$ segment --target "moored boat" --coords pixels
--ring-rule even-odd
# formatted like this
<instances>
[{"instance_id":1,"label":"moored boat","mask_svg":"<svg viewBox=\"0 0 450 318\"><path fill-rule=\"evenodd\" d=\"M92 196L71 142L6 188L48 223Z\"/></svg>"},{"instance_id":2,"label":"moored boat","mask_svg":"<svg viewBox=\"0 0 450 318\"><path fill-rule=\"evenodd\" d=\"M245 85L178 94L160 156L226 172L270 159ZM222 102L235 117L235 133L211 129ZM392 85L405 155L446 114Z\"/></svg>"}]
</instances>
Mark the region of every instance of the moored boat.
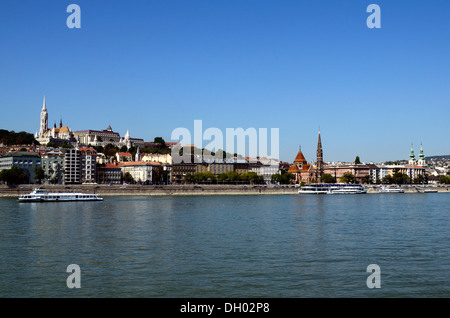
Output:
<instances>
[{"instance_id":1,"label":"moored boat","mask_svg":"<svg viewBox=\"0 0 450 318\"><path fill-rule=\"evenodd\" d=\"M401 188L397 186L398 187L392 186L382 186L378 191L378 193L403 193L405 192L404 189Z\"/></svg>"},{"instance_id":2,"label":"moored boat","mask_svg":"<svg viewBox=\"0 0 450 318\"><path fill-rule=\"evenodd\" d=\"M299 190L299 194L363 194L368 192L361 184L347 184L343 183L329 184L317 183L319 184L308 184L304 186Z\"/></svg>"},{"instance_id":3,"label":"moored boat","mask_svg":"<svg viewBox=\"0 0 450 318\"><path fill-rule=\"evenodd\" d=\"M48 191L39 189L35 189L29 194L25 194L18 197L18 202L56 202L79 201L101 201L104 199L96 194L74 193L67 193L61 192L49 193Z\"/></svg>"}]
</instances>

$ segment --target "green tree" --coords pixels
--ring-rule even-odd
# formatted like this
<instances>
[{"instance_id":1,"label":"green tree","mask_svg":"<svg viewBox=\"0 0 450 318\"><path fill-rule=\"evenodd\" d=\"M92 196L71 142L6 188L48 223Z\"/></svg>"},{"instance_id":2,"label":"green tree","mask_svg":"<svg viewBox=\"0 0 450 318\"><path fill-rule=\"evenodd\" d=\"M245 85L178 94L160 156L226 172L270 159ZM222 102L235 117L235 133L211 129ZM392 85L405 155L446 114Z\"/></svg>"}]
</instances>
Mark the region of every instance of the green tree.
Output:
<instances>
[{"instance_id":1,"label":"green tree","mask_svg":"<svg viewBox=\"0 0 450 318\"><path fill-rule=\"evenodd\" d=\"M104 148L103 152L106 157L111 157L115 156L118 151L118 147L112 144L107 144Z\"/></svg>"},{"instance_id":2,"label":"green tree","mask_svg":"<svg viewBox=\"0 0 450 318\"><path fill-rule=\"evenodd\" d=\"M234 171L230 171L226 173L227 177L227 180L232 182L236 182L239 181L240 177L238 172Z\"/></svg>"},{"instance_id":3,"label":"green tree","mask_svg":"<svg viewBox=\"0 0 450 318\"><path fill-rule=\"evenodd\" d=\"M39 184L41 183L44 178L45 180L45 172L43 168L41 167L35 167L34 171L35 173L35 180L37 180Z\"/></svg>"},{"instance_id":4,"label":"green tree","mask_svg":"<svg viewBox=\"0 0 450 318\"><path fill-rule=\"evenodd\" d=\"M292 174L284 171L281 171L281 173L272 175L271 177L271 181L274 182L281 184L287 184L291 183L291 179L292 180L296 177Z\"/></svg>"},{"instance_id":5,"label":"green tree","mask_svg":"<svg viewBox=\"0 0 450 318\"><path fill-rule=\"evenodd\" d=\"M392 177L394 185L395 184L405 184L409 183L410 179L406 174L400 172L396 172Z\"/></svg>"},{"instance_id":6,"label":"green tree","mask_svg":"<svg viewBox=\"0 0 450 318\"><path fill-rule=\"evenodd\" d=\"M327 183L336 183L336 181L334 177L330 174L323 174L321 178L322 180L322 182Z\"/></svg>"},{"instance_id":7,"label":"green tree","mask_svg":"<svg viewBox=\"0 0 450 318\"><path fill-rule=\"evenodd\" d=\"M422 175L418 175L415 179L414 177L413 183L417 184L421 184L424 183L424 176Z\"/></svg>"},{"instance_id":8,"label":"green tree","mask_svg":"<svg viewBox=\"0 0 450 318\"><path fill-rule=\"evenodd\" d=\"M166 145L164 139L161 137L155 137L154 139L154 143L158 144L160 148L166 148Z\"/></svg>"},{"instance_id":9,"label":"green tree","mask_svg":"<svg viewBox=\"0 0 450 318\"><path fill-rule=\"evenodd\" d=\"M64 143L60 146L63 148L74 148L74 146L70 144L66 143Z\"/></svg>"},{"instance_id":10,"label":"green tree","mask_svg":"<svg viewBox=\"0 0 450 318\"><path fill-rule=\"evenodd\" d=\"M131 174L129 172L125 172L123 175L123 179L122 177L123 181L125 181L127 183L134 183L135 181Z\"/></svg>"},{"instance_id":11,"label":"green tree","mask_svg":"<svg viewBox=\"0 0 450 318\"><path fill-rule=\"evenodd\" d=\"M441 177L440 175L439 182L442 184L450 184L450 177L449 177L442 175Z\"/></svg>"},{"instance_id":12,"label":"green tree","mask_svg":"<svg viewBox=\"0 0 450 318\"><path fill-rule=\"evenodd\" d=\"M102 146L93 146L93 149L95 149L97 153L104 153L104 147Z\"/></svg>"},{"instance_id":13,"label":"green tree","mask_svg":"<svg viewBox=\"0 0 450 318\"><path fill-rule=\"evenodd\" d=\"M384 184L392 184L394 183L393 178L391 175L385 175L387 176L383 177L382 182Z\"/></svg>"},{"instance_id":14,"label":"green tree","mask_svg":"<svg viewBox=\"0 0 450 318\"><path fill-rule=\"evenodd\" d=\"M125 145L123 146L119 149L119 152L128 152L128 147Z\"/></svg>"},{"instance_id":15,"label":"green tree","mask_svg":"<svg viewBox=\"0 0 450 318\"><path fill-rule=\"evenodd\" d=\"M13 184L22 184L27 182L28 178L23 169L23 168L18 167L14 166L10 169L5 169L0 171L0 181L3 181L10 185Z\"/></svg>"},{"instance_id":16,"label":"green tree","mask_svg":"<svg viewBox=\"0 0 450 318\"><path fill-rule=\"evenodd\" d=\"M361 162L359 156L356 156L354 163L357 164L361 164Z\"/></svg>"},{"instance_id":17,"label":"green tree","mask_svg":"<svg viewBox=\"0 0 450 318\"><path fill-rule=\"evenodd\" d=\"M371 175L367 175L362 178L362 183L367 184L371 184L372 182L372 180L370 176Z\"/></svg>"},{"instance_id":18,"label":"green tree","mask_svg":"<svg viewBox=\"0 0 450 318\"><path fill-rule=\"evenodd\" d=\"M341 178L340 177L340 182L347 183L355 183L356 181L356 177L350 172L345 172Z\"/></svg>"},{"instance_id":19,"label":"green tree","mask_svg":"<svg viewBox=\"0 0 450 318\"><path fill-rule=\"evenodd\" d=\"M217 178L219 180L217 181L224 182L227 180L227 175L226 173L223 173L219 174Z\"/></svg>"},{"instance_id":20,"label":"green tree","mask_svg":"<svg viewBox=\"0 0 450 318\"><path fill-rule=\"evenodd\" d=\"M33 143L34 142L36 144L40 144L34 139L34 135L23 131L17 133L13 131L3 130L5 129L0 129L0 143L4 143L3 144L8 146L15 145L28 145Z\"/></svg>"}]
</instances>

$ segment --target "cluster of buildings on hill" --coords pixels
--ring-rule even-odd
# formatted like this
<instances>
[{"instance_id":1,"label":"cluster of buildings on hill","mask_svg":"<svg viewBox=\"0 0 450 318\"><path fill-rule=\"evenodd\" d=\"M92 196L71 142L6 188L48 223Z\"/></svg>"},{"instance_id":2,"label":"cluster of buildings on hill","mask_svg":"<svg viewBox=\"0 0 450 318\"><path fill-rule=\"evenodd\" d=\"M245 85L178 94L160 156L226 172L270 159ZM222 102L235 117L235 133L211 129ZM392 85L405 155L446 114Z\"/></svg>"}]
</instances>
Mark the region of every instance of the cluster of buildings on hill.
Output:
<instances>
[{"instance_id":1,"label":"cluster of buildings on hill","mask_svg":"<svg viewBox=\"0 0 450 318\"><path fill-rule=\"evenodd\" d=\"M48 115L45 97L40 117L40 128L35 137L41 146L32 145L25 151L16 150L5 153L0 157L0 170L8 169L14 166L21 167L27 175L29 184L36 182L35 169L41 167L45 175L41 181L45 184L81 184L85 183L116 184L122 183L125 174L129 174L136 182L147 183L183 183L187 174L210 172L216 176L232 171L239 173L254 172L264 178L265 183L271 183L273 175L289 172L293 175L292 183L303 183L322 182L322 177L326 174L331 175L336 182L347 173L352 174L357 182L364 183L368 182L376 183L399 172L405 174L412 180L425 176L427 165L422 146L417 161L412 148L408 164L398 164L332 163L323 161L323 152L320 131L318 137L316 160L308 163L300 148L292 164L269 158L240 158L214 159L191 155L190 160L174 163L170 154L149 153L141 153L141 148L154 147L154 143L150 143L138 138L131 138L128 130L123 138L109 126L104 130L83 130L74 132L60 121L59 128L55 124L53 128L48 128ZM104 147L109 144L122 148L136 148L136 153L134 157L128 152L117 152L114 157L107 158L104 153L99 153L94 149L100 146ZM67 145L63 148L42 146L48 144ZM165 143L171 148L179 143Z\"/></svg>"},{"instance_id":2,"label":"cluster of buildings on hill","mask_svg":"<svg viewBox=\"0 0 450 318\"><path fill-rule=\"evenodd\" d=\"M279 172L280 163L276 160L263 158L259 160L251 160L247 158L217 159L213 160L192 155L189 162L174 163L170 154L155 153L151 154L141 153L141 148L155 147L155 144L138 138L131 138L128 130L123 138L109 126L104 130L89 130L73 131L60 121L59 128L55 123L53 128L48 127L48 112L45 97L41 111L39 131L35 133L35 138L41 146L32 145L25 151L18 150L9 152L0 157L0 170L16 166L22 168L27 176L28 182L32 183L36 182L36 168L42 168L44 176L41 182L45 184L81 184L85 183L118 184L123 181L124 175L129 174L135 182L146 183L182 183L186 174L192 174L209 171L216 175L233 171L240 174L252 171L263 177L268 184L272 175ZM137 150L134 158L130 152L117 152L113 158L108 158L103 154L96 151L98 146L104 147L110 145L129 149L133 147ZM176 143L165 143L169 148L180 144ZM55 145L63 145L60 149ZM52 147L47 147L43 145L52 145Z\"/></svg>"},{"instance_id":3,"label":"cluster of buildings on hill","mask_svg":"<svg viewBox=\"0 0 450 318\"><path fill-rule=\"evenodd\" d=\"M404 165L396 164L388 165L384 164L348 163L327 163L323 162L323 154L321 138L319 130L316 162L311 162L308 164L300 148L298 153L288 171L293 174L295 183L309 183L316 182L321 183L323 175L327 174L333 176L335 181L339 181L347 172L354 176L357 182L362 183L379 183L387 176L393 176L397 173L401 173L407 175L411 181L420 179L424 181L427 165L422 145L420 149L419 159L416 160L413 148L411 150L410 157L408 163Z\"/></svg>"},{"instance_id":4,"label":"cluster of buildings on hill","mask_svg":"<svg viewBox=\"0 0 450 318\"><path fill-rule=\"evenodd\" d=\"M144 140L137 138L131 138L128 130L124 137L121 137L119 133L113 131L110 125L104 130L85 130L73 132L68 126L63 126L62 120L61 120L58 128L55 122L53 128L49 128L48 123L48 114L45 97L44 98L43 105L40 117L40 131L35 133L35 138L39 143L43 145L51 143L58 144L68 144L76 146L86 145L95 146L104 146L111 144L120 148L125 145L127 148L136 147L144 147Z\"/></svg>"}]
</instances>

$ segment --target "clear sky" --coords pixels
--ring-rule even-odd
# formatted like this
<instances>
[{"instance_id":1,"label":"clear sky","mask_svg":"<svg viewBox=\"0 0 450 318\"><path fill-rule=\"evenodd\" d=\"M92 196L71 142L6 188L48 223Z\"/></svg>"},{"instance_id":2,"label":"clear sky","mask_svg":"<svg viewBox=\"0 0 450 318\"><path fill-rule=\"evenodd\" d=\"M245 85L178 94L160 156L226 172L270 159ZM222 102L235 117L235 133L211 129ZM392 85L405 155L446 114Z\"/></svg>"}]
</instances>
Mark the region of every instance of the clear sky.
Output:
<instances>
[{"instance_id":1,"label":"clear sky","mask_svg":"<svg viewBox=\"0 0 450 318\"><path fill-rule=\"evenodd\" d=\"M129 129L131 136L151 141L158 135L169 141L173 128L184 127L193 130L194 119L202 119L204 128L272 128L280 128L280 160L292 162L300 144L307 161L315 159L318 130L320 126L325 161L353 161L357 154L365 162L407 159L413 142L417 156L421 141L426 155L450 154L449 102L450 98L450 1L358 0L332 1L312 0L164 0L94 0L2 0L0 10L0 128L35 133L39 128L39 116L45 94L50 125L61 120L73 130L104 129L109 125L123 136ZM72 3L81 6L81 29L68 29L66 7ZM381 29L369 29L366 24L368 5L373 3L381 6Z\"/></svg>"}]
</instances>

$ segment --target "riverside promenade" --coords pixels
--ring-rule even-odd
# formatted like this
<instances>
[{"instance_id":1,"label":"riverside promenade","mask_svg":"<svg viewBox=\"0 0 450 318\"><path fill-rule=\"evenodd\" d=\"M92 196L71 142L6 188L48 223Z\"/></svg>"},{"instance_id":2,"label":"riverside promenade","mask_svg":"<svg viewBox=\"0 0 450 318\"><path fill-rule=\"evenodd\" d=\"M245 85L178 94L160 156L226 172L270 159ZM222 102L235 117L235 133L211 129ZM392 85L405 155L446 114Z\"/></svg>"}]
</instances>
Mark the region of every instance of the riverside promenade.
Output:
<instances>
[{"instance_id":1,"label":"riverside promenade","mask_svg":"<svg viewBox=\"0 0 450 318\"><path fill-rule=\"evenodd\" d=\"M13 187L9 187L5 185L0 185L0 197L17 197L22 194L28 194L35 188L39 187L50 192L77 192L97 194L104 196L190 196L209 195L271 195L298 194L298 188L291 186L230 185L125 185L99 185L18 185Z\"/></svg>"},{"instance_id":2,"label":"riverside promenade","mask_svg":"<svg viewBox=\"0 0 450 318\"><path fill-rule=\"evenodd\" d=\"M17 197L22 194L28 194L35 188L39 187L50 192L78 192L96 194L106 197L109 196L195 196L218 195L279 195L298 194L299 188L292 185L279 185L201 185L121 185L105 185L101 184L79 185L20 185L14 186L0 185L0 197ZM450 193L450 185L435 186L407 185L409 186L402 186L406 193L423 193L423 189L432 190L439 193ZM370 185L366 186L367 194L377 194L380 187Z\"/></svg>"}]
</instances>

